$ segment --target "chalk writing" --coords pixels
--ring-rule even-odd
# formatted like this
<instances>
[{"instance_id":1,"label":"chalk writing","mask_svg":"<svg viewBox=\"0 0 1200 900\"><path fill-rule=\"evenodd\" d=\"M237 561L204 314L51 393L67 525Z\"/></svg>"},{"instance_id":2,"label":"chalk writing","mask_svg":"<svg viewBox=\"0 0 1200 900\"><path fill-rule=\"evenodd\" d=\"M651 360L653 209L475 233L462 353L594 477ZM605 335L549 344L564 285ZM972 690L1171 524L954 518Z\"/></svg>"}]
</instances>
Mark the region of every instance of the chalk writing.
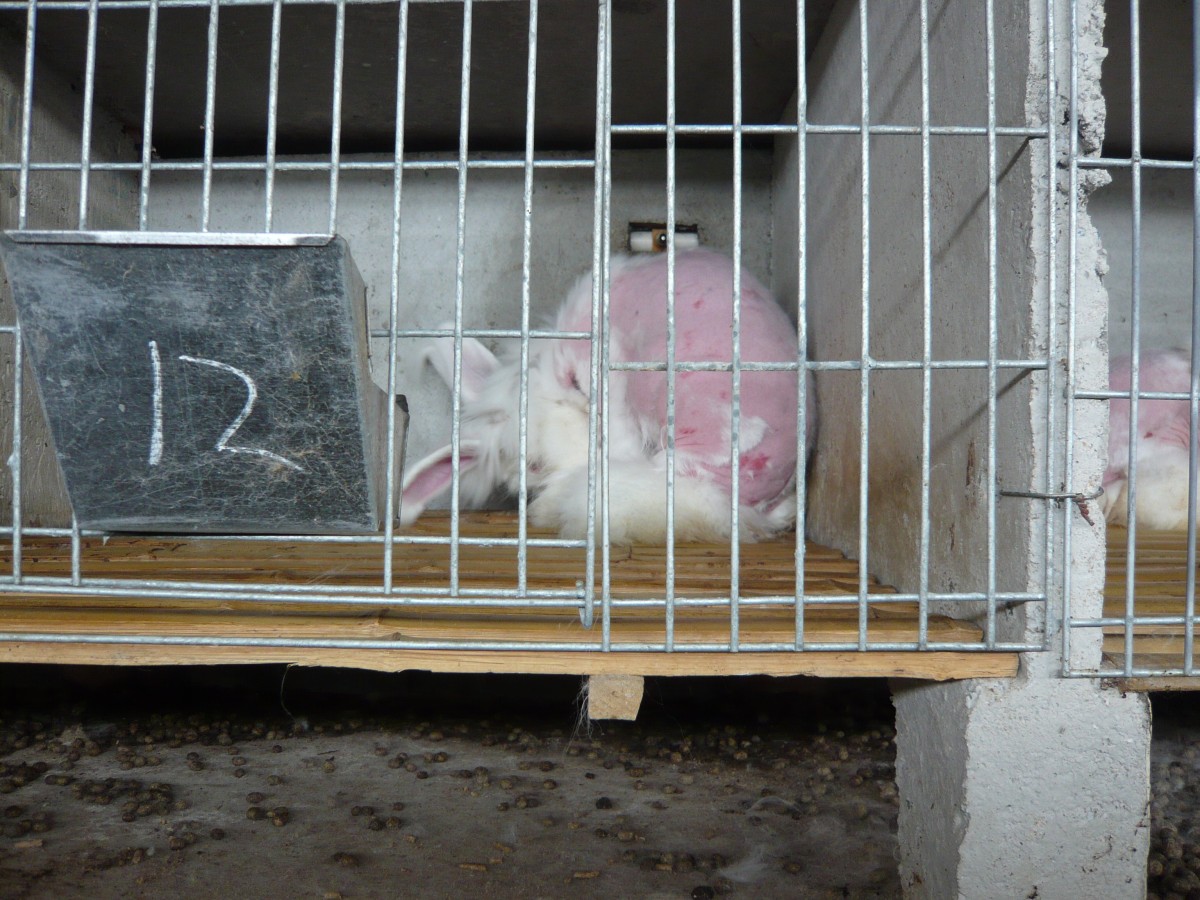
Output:
<instances>
[{"instance_id":1,"label":"chalk writing","mask_svg":"<svg viewBox=\"0 0 1200 900\"><path fill-rule=\"evenodd\" d=\"M155 466L161 462L163 450L162 383L162 365L157 341L151 340L149 344L153 376L152 411L152 426L149 456L149 466Z\"/></svg>"},{"instance_id":2,"label":"chalk writing","mask_svg":"<svg viewBox=\"0 0 1200 900\"><path fill-rule=\"evenodd\" d=\"M241 380L246 390L246 400L240 412L219 437L213 448L218 452L255 455L275 462L303 473L305 469L294 461L265 449L231 445L230 441L245 422L253 410L258 394L254 380L242 369L217 360L181 354L177 358L183 362L206 366L231 374ZM161 463L164 451L162 362L157 342L153 340L149 341L153 379L151 440L149 455L149 465L154 466Z\"/></svg>"}]
</instances>

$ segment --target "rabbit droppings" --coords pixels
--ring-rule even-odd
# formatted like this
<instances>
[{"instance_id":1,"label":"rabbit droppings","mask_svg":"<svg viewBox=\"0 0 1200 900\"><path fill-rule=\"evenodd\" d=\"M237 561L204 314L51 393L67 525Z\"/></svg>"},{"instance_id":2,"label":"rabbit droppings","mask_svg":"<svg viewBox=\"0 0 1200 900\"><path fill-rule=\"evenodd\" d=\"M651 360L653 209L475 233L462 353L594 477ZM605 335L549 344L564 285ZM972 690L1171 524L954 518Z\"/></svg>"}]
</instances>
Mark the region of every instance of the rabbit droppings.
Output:
<instances>
[{"instance_id":1,"label":"rabbit droppings","mask_svg":"<svg viewBox=\"0 0 1200 900\"><path fill-rule=\"evenodd\" d=\"M1139 526L1154 529L1184 529L1187 525L1189 448L1191 444L1189 403L1184 400L1139 399L1137 436L1136 519ZM1128 520L1128 493L1130 400L1113 398L1109 403L1109 440L1108 463L1103 480L1104 493L1101 499L1107 521L1125 525ZM1159 349L1140 354L1139 392L1189 392L1191 379L1190 354L1181 349ZM1129 356L1113 358L1110 368L1109 390L1129 392L1131 383L1131 361Z\"/></svg>"},{"instance_id":2,"label":"rabbit droppings","mask_svg":"<svg viewBox=\"0 0 1200 900\"><path fill-rule=\"evenodd\" d=\"M530 519L535 525L556 528L564 537L583 537L587 524L588 415L590 396L590 344L587 340L550 339L531 342L529 354L527 465ZM616 370L609 375L609 450L610 536L615 543L662 543L666 533L666 372ZM679 540L718 540L730 537L732 375L728 372L683 371L676 374L675 533ZM742 371L740 380L739 537L756 541L794 525L797 442L798 379L792 371ZM518 415L520 360L515 349L497 359L478 340L463 339L460 500L463 506L479 507L500 487L515 496L519 490ZM676 361L729 363L732 355L733 265L727 256L701 248L675 254ZM610 362L666 362L667 256L614 257L610 280ZM743 362L793 362L797 359L795 326L768 290L745 269L741 276L741 358ZM451 485L451 447L444 447L409 469L403 486L402 523L414 522L431 500ZM589 272L576 283L557 314L554 327L561 331L591 331L593 283ZM453 381L453 348L450 338L433 341L425 354L449 385ZM818 417L810 372L807 385L806 444L811 450Z\"/></svg>"}]
</instances>

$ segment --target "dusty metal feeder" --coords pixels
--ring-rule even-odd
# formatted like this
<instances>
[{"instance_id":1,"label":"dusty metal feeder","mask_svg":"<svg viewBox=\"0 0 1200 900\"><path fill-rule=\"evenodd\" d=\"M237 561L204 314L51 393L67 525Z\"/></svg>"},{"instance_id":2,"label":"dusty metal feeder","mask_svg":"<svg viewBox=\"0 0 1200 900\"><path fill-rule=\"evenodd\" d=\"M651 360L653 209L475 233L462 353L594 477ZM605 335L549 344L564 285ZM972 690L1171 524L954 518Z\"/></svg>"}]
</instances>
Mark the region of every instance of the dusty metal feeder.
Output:
<instances>
[{"instance_id":1,"label":"dusty metal feeder","mask_svg":"<svg viewBox=\"0 0 1200 900\"><path fill-rule=\"evenodd\" d=\"M109 530L229 533L326 533L375 530L381 525L387 491L399 481L387 475L387 397L370 378L364 286L344 240L336 237L12 232L0 237L0 251L27 350L77 521L83 527ZM405 419L402 398L396 412L395 473L400 470Z\"/></svg>"}]
</instances>

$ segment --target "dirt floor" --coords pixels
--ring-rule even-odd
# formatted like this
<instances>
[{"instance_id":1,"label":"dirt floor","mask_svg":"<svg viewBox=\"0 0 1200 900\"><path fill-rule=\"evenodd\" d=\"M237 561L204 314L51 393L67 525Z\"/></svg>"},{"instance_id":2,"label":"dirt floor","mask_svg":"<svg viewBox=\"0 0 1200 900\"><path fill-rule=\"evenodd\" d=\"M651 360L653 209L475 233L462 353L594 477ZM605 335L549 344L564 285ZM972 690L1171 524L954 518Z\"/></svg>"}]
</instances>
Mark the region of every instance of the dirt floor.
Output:
<instances>
[{"instance_id":1,"label":"dirt floor","mask_svg":"<svg viewBox=\"0 0 1200 900\"><path fill-rule=\"evenodd\" d=\"M1154 728L1151 767L1151 846L1148 867L1148 900L1200 900L1200 707L1193 693L1155 695L1153 700Z\"/></svg>"},{"instance_id":2,"label":"dirt floor","mask_svg":"<svg viewBox=\"0 0 1200 900\"><path fill-rule=\"evenodd\" d=\"M744 679L651 681L638 723L579 724L578 679L360 674L272 667L122 670L3 667L0 678L0 898L269 897L708 898L730 896L825 898L897 896L892 708L883 683Z\"/></svg>"},{"instance_id":3,"label":"dirt floor","mask_svg":"<svg viewBox=\"0 0 1200 900\"><path fill-rule=\"evenodd\" d=\"M280 668L115 669L0 666L0 898L134 897L499 898L895 898L900 894L896 865L893 713L884 682L768 679L651 679L638 723L579 723L579 679L378 674ZM1200 710L1189 695L1156 696L1149 900L1200 899Z\"/></svg>"}]
</instances>

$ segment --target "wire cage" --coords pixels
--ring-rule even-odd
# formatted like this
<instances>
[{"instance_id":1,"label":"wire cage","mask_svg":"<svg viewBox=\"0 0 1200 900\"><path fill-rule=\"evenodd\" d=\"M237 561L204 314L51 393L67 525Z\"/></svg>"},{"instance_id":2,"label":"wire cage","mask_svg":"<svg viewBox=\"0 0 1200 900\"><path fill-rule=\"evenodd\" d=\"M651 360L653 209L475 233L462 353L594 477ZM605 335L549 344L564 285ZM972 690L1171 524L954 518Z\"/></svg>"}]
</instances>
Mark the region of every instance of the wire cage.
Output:
<instances>
[{"instance_id":1,"label":"wire cage","mask_svg":"<svg viewBox=\"0 0 1200 900\"><path fill-rule=\"evenodd\" d=\"M1109 461L1103 480L1108 519L1106 580L1102 604L1074 606L1069 593L1063 657L1068 674L1148 679L1151 686L1184 687L1195 672L1195 531L1197 395L1195 266L1197 173L1195 157L1197 41L1195 4L1146 4L1134 2L1108 5L1105 37L1109 50L1101 82L1108 113L1103 133L1078 137L1072 157L1072 183L1094 188L1085 210L1073 208L1073 223L1086 214L1097 227L1106 252L1102 275L1108 309L1106 336L1086 323L1077 326L1078 345L1085 354L1105 342L1110 360L1110 376L1077 383L1075 410L1110 407Z\"/></svg>"},{"instance_id":2,"label":"wire cage","mask_svg":"<svg viewBox=\"0 0 1200 900\"><path fill-rule=\"evenodd\" d=\"M75 648L85 659L154 661L292 658L381 666L473 666L471 654L498 653L533 672L565 653L649 672L654 654L670 652L662 671L903 672L931 677L1013 673L1016 651L1044 650L1061 591L1069 458L1062 360L1070 355L1059 275L1059 158L1067 152L1057 70L1066 29L1053 0L1016 4L652 0L648 2L366 2L321 0L0 0L0 217L14 233L68 232L92 241L167 243L167 233L234 247L294 234L341 235L363 275L374 381L409 406L408 434L387 444L387 473L449 441L454 474L448 507L400 527L393 479L380 532L336 535L99 534L73 521L16 320L5 323L5 431L10 453L0 636L12 659ZM530 477L530 360L553 340L586 346L586 526L565 536L537 526L522 491L482 512L463 510L464 358L476 340L519 361L512 404L519 430L520 485ZM611 385L630 369L660 379L672 414L693 371L729 377L728 540L677 541L672 516L680 502L673 414L663 421L665 540L627 545L610 537ZM649 223L673 279L690 240L729 256L734 286L759 278L787 310L793 354L769 363L741 357L737 301L723 359L676 359L680 330L669 324L666 355L635 365L610 357L610 277L638 223ZM741 387L766 370L793 379L795 529L753 544L737 538L748 446ZM587 323L565 330L552 319L578 277L593 276ZM425 363L426 348L449 340L448 387ZM814 392L819 425L810 437L808 392Z\"/></svg>"}]
</instances>

